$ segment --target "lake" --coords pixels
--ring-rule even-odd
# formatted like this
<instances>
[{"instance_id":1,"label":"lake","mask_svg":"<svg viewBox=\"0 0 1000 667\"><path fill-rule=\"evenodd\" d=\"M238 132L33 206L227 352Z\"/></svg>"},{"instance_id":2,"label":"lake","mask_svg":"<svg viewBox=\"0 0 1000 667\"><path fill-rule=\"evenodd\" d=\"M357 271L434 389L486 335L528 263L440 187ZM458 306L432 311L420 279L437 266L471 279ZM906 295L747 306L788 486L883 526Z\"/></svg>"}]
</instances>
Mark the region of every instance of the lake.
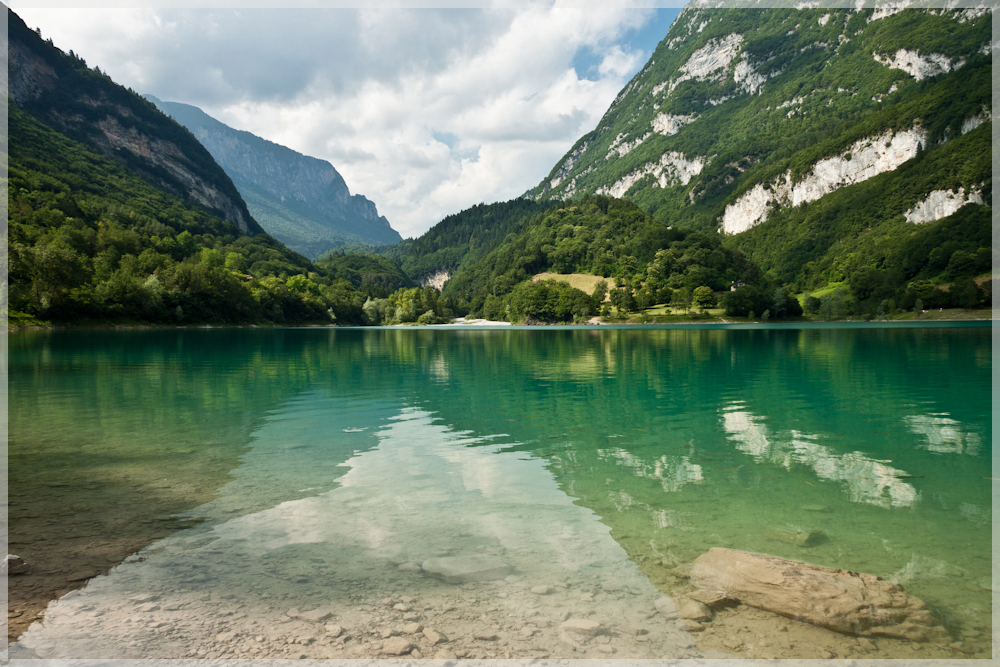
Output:
<instances>
[{"instance_id":1,"label":"lake","mask_svg":"<svg viewBox=\"0 0 1000 667\"><path fill-rule=\"evenodd\" d=\"M394 656L470 658L680 658L736 656L754 658L900 658L989 657L991 648L991 344L989 323L939 326L686 327L396 328L219 329L25 332L9 335L9 550L28 561L30 572L10 577L12 657L75 658L353 658ZM928 642L846 635L740 604L718 605L711 621L695 624L663 611L663 597L684 604L692 562L713 547L743 550L882 576L923 601L948 632L948 639ZM440 571L458 565L488 570L484 580Z\"/></svg>"}]
</instances>

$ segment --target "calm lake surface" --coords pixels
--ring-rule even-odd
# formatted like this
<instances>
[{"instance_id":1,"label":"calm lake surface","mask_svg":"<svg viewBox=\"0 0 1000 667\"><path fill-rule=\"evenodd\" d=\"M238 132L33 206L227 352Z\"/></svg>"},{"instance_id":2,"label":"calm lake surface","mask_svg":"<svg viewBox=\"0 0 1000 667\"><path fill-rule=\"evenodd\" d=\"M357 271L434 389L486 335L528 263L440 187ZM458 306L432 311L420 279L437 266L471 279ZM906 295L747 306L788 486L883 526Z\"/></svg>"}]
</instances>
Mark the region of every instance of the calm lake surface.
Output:
<instances>
[{"instance_id":1,"label":"calm lake surface","mask_svg":"<svg viewBox=\"0 0 1000 667\"><path fill-rule=\"evenodd\" d=\"M35 565L32 573L11 578L13 614L59 596L22 635L11 657L137 658L224 657L375 657L398 636L425 657L822 657L989 657L991 630L991 343L989 326L902 327L727 329L277 329L19 333L9 336L10 549ZM853 638L742 607L719 611L713 631L693 632L653 606L665 594L681 603L693 559L719 545L873 574L901 583L944 623L955 646ZM451 585L421 570L428 559L471 556L504 561L507 578ZM561 629L567 617L601 622L596 638ZM745 633L743 642L725 644L729 628Z\"/></svg>"}]
</instances>

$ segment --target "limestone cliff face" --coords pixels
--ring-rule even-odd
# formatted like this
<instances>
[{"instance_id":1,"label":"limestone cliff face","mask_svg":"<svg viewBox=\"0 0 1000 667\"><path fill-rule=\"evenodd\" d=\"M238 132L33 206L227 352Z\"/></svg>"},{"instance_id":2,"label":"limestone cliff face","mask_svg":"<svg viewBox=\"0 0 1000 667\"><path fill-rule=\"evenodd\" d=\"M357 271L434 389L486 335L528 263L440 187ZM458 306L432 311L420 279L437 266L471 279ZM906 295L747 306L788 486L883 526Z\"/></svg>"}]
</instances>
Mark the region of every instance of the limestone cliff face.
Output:
<instances>
[{"instance_id":1,"label":"limestone cliff face","mask_svg":"<svg viewBox=\"0 0 1000 667\"><path fill-rule=\"evenodd\" d=\"M561 200L590 193L631 199L663 222L735 236L839 191L913 164L919 154L939 150L992 118L989 84L982 86L991 48L991 10L909 10L907 2L884 2L871 9L817 9L800 2L801 9L720 9L716 0L691 0L647 62L615 99L596 128L580 139L533 191L535 201ZM940 178L921 175L923 192L907 192L894 214L899 215L932 190L954 191L963 184L967 193L978 183L954 182L949 169L940 169Z\"/></svg>"},{"instance_id":2,"label":"limestone cliff face","mask_svg":"<svg viewBox=\"0 0 1000 667\"><path fill-rule=\"evenodd\" d=\"M375 204L362 195L352 194L343 178L329 162L304 155L247 132L234 129L216 120L195 106L172 102L165 102L148 95L149 100L188 129L208 150L247 198L250 209L268 232L292 248L311 257L342 243L393 244L403 239L379 213Z\"/></svg>"},{"instance_id":3,"label":"limestone cliff face","mask_svg":"<svg viewBox=\"0 0 1000 667\"><path fill-rule=\"evenodd\" d=\"M244 234L255 234L263 231L252 217L232 181L194 137L136 94L118 85L97 70L90 70L84 61L64 53L32 31L13 13L8 10L8 34L5 38L8 55L8 78L5 93L31 115L69 137L86 144L140 174L145 180L178 196L206 207L233 224Z\"/></svg>"}]
</instances>

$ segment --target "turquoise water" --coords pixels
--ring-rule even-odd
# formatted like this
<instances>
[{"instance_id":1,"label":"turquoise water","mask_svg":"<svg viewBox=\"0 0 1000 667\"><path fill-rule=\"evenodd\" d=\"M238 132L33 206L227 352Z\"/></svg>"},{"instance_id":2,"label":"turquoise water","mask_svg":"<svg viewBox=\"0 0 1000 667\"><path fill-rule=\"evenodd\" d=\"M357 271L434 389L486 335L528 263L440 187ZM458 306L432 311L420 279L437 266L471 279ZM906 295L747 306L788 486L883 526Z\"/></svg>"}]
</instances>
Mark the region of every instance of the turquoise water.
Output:
<instances>
[{"instance_id":1,"label":"turquoise water","mask_svg":"<svg viewBox=\"0 0 1000 667\"><path fill-rule=\"evenodd\" d=\"M127 541L147 548L77 592L65 593L19 643L41 657L362 657L379 655L384 632L417 622L452 638L436 645L419 635L412 643L427 658L446 650L460 657L685 657L734 651L748 657L817 657L822 649L840 657L909 657L912 647L883 640L874 649L834 634L789 643L759 619L761 639L736 650L719 645L727 617L720 613L717 633L696 634L652 611L662 593L679 600L689 588L685 567L711 547L726 546L874 574L897 581L928 604L961 647L922 647L921 657L988 655L991 630L991 352L989 327L952 326L935 328L573 329L490 330L386 329L207 330L20 334L10 337L10 409L11 549L49 566L56 577L99 566L100 552ZM509 578L458 586L431 578L419 568L427 558L487 554L508 564ZM608 632L575 644L559 635L565 616L598 620ZM323 625L288 617L288 609L330 609ZM147 604L148 624L135 621L137 604Z\"/></svg>"}]
</instances>

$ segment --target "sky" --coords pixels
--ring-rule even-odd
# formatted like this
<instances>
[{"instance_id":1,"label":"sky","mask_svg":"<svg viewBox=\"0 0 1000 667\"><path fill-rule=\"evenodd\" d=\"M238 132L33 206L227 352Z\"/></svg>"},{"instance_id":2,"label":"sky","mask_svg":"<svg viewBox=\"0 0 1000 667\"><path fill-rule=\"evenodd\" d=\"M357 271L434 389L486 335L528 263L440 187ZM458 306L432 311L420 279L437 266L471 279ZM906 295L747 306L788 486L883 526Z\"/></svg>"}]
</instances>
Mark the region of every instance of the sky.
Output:
<instances>
[{"instance_id":1,"label":"sky","mask_svg":"<svg viewBox=\"0 0 1000 667\"><path fill-rule=\"evenodd\" d=\"M479 203L511 200L539 183L579 138L594 128L620 90L647 61L680 9L628 9L609 2L596 9L537 2L497 9L190 9L135 6L115 9L38 8L39 3L11 1L11 8L32 28L38 28L63 51L73 51L126 87L162 100L192 104L226 124L334 164L353 193L367 196L403 237L417 237L446 216Z\"/></svg>"}]
</instances>

